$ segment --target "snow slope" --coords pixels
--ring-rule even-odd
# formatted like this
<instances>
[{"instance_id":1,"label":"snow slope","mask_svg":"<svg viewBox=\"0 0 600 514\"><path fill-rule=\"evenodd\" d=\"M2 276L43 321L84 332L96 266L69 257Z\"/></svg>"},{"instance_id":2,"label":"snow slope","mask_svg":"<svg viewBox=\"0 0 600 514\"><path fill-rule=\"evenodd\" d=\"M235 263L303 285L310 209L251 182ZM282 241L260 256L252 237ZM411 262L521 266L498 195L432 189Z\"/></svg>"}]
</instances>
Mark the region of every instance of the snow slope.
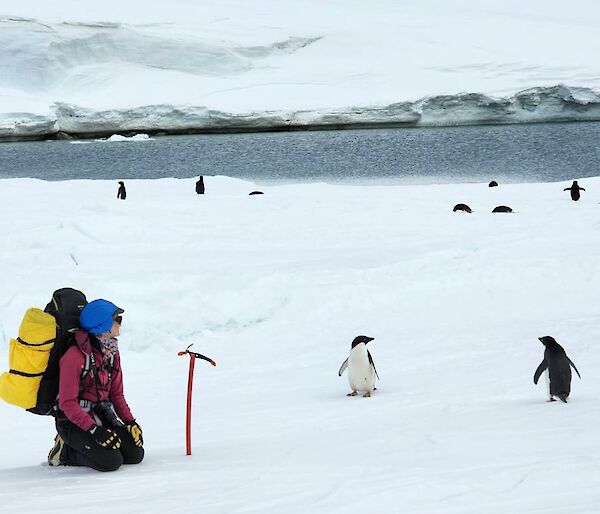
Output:
<instances>
[{"instance_id":1,"label":"snow slope","mask_svg":"<svg viewBox=\"0 0 600 514\"><path fill-rule=\"evenodd\" d=\"M101 181L46 182L29 179L3 180L0 185L0 370L7 367L7 340L16 334L21 316L29 305L44 306L53 290L63 286L81 287L90 298L107 297L125 309L122 338L126 395L145 433L147 457L141 465L106 475L83 469L47 467L44 462L54 434L51 422L0 402L0 502L2 513L63 512L66 506L84 502L87 512L324 513L400 512L413 513L593 513L600 507L597 434L600 367L598 312L600 288L598 229L600 225L600 178L582 180L582 199L575 204L562 189L570 184L510 184L491 189L485 184L409 186L333 186L320 184L259 187L266 195L247 196L256 184L220 177L206 177L206 196L194 195L194 180L128 181L127 201L116 201L116 183ZM542 357L541 335L553 335L564 346L584 378L574 378L570 404L546 403L543 386L533 386L532 375ZM346 398L347 380L336 376L353 337L361 333L376 337L370 345L381 379L373 398ZM175 353L189 345L217 360L217 369L198 363L194 395L194 455L184 456L184 411L188 361ZM490 214L493 206L512 205L515 214ZM452 213L457 202L470 204L474 214Z\"/></svg>"},{"instance_id":2,"label":"snow slope","mask_svg":"<svg viewBox=\"0 0 600 514\"><path fill-rule=\"evenodd\" d=\"M300 0L214 1L108 0L95 5L67 0L45 2L26 0L0 6L0 137L42 136L62 131L77 134L103 134L121 131L178 131L350 125L384 123L430 125L600 119L600 67L598 63L600 6L592 0L573 0L566 9L563 1L469 0L342 1Z\"/></svg>"}]
</instances>

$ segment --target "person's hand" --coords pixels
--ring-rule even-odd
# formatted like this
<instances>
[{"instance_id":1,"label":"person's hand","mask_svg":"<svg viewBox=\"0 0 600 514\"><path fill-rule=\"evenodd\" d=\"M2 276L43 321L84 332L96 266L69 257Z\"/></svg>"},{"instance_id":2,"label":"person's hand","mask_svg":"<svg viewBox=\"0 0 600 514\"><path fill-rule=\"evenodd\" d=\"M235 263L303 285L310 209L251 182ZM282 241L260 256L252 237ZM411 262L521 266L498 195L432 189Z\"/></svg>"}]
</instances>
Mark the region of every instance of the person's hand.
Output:
<instances>
[{"instance_id":1,"label":"person's hand","mask_svg":"<svg viewBox=\"0 0 600 514\"><path fill-rule=\"evenodd\" d=\"M135 446L139 447L143 447L143 442L142 429L135 420L127 424L126 423L126 428L129 433L134 441Z\"/></svg>"},{"instance_id":2,"label":"person's hand","mask_svg":"<svg viewBox=\"0 0 600 514\"><path fill-rule=\"evenodd\" d=\"M103 447L108 448L115 449L119 449L121 445L121 441L117 434L111 430L104 427L95 425L89 432L94 438L97 444Z\"/></svg>"}]
</instances>

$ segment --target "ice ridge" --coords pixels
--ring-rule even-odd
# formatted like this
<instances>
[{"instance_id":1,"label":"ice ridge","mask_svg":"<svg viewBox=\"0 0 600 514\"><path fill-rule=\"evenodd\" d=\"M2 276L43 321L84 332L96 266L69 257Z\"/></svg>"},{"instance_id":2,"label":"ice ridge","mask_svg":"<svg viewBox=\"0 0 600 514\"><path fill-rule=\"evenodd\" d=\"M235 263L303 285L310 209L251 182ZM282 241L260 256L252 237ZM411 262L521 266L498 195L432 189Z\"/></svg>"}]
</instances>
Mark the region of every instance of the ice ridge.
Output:
<instances>
[{"instance_id":1,"label":"ice ridge","mask_svg":"<svg viewBox=\"0 0 600 514\"><path fill-rule=\"evenodd\" d=\"M421 127L578 121L600 121L600 94L592 89L557 85L550 87L539 87L526 89L508 97L497 98L478 93L466 93L428 97L412 102L399 102L379 107L350 107L343 109L329 109L286 111L273 111L238 113L216 110L201 106L152 105L112 110L94 110L67 103L55 103L47 116L13 113L0 118L0 137L15 139L27 137L52 137L58 134L80 137L93 137L119 133L128 134L137 132L156 133L180 133L263 130L288 130L316 128L339 128L383 125Z\"/></svg>"}]
</instances>

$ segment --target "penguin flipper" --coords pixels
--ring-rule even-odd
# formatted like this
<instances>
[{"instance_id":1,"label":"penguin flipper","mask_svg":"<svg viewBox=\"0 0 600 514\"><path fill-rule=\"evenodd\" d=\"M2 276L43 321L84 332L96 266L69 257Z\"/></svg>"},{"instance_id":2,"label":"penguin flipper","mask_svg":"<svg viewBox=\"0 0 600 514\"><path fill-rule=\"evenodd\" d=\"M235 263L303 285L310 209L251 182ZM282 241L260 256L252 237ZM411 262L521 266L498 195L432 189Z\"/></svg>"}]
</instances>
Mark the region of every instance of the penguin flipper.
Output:
<instances>
[{"instance_id":1,"label":"penguin flipper","mask_svg":"<svg viewBox=\"0 0 600 514\"><path fill-rule=\"evenodd\" d=\"M370 363L373 367L375 374L378 380L380 380L375 366L374 361L369 351L367 349L368 358Z\"/></svg>"},{"instance_id":2,"label":"penguin flipper","mask_svg":"<svg viewBox=\"0 0 600 514\"><path fill-rule=\"evenodd\" d=\"M338 372L338 376L340 376L341 377L345 370L348 366L348 357L342 364Z\"/></svg>"},{"instance_id":3,"label":"penguin flipper","mask_svg":"<svg viewBox=\"0 0 600 514\"><path fill-rule=\"evenodd\" d=\"M581 376L575 365L570 359L570 358L567 357L569 361L570 365L571 365L578 375L581 380Z\"/></svg>"},{"instance_id":4,"label":"penguin flipper","mask_svg":"<svg viewBox=\"0 0 600 514\"><path fill-rule=\"evenodd\" d=\"M545 358L540 364L536 370L534 375L534 379L533 380L536 385L541 375L547 368L547 362Z\"/></svg>"}]
</instances>

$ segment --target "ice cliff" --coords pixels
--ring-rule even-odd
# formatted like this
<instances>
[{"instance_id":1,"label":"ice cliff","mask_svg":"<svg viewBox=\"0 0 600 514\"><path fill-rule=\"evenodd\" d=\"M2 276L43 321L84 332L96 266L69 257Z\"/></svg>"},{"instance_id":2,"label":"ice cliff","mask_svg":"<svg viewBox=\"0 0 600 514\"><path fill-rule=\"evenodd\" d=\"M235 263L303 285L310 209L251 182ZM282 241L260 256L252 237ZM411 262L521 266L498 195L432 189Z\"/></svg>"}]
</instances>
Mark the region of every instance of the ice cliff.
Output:
<instances>
[{"instance_id":1,"label":"ice cliff","mask_svg":"<svg viewBox=\"0 0 600 514\"><path fill-rule=\"evenodd\" d=\"M544 2L544 13L512 1L408 2L399 7L388 2L363 3L350 0L340 17L340 6L335 3L258 0L252 7L229 0L198 6L185 2L169 7L155 0L118 7L114 0L87 11L76 3L58 0L53 9L25 0L17 6L0 7L0 139L15 139L105 135L116 133L165 133L355 127L384 125L405 126L441 126L475 124L600 120L600 66L596 65L600 44L593 36L600 8L586 0L574 0L588 10L564 12L559 1ZM40 17L25 17L27 11Z\"/></svg>"}]
</instances>

